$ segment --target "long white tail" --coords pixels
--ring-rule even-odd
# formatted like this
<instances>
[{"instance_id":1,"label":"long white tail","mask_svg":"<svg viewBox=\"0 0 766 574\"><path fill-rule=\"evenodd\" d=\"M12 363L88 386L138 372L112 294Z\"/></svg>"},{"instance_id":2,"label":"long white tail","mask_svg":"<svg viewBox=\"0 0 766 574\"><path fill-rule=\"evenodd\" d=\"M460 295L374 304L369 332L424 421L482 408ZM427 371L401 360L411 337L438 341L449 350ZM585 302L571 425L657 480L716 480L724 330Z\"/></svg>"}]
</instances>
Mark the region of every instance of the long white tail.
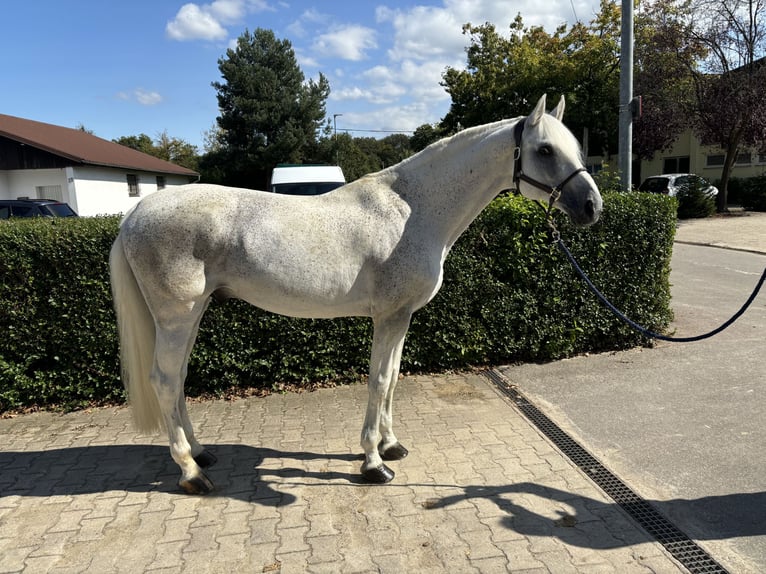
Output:
<instances>
[{"instance_id":1,"label":"long white tail","mask_svg":"<svg viewBox=\"0 0 766 574\"><path fill-rule=\"evenodd\" d=\"M111 285L117 319L120 344L121 374L132 408L134 421L138 431L151 432L159 430L163 427L163 420L157 396L150 382L155 346L155 323L125 254L121 233L113 244L110 255L110 273Z\"/></svg>"}]
</instances>

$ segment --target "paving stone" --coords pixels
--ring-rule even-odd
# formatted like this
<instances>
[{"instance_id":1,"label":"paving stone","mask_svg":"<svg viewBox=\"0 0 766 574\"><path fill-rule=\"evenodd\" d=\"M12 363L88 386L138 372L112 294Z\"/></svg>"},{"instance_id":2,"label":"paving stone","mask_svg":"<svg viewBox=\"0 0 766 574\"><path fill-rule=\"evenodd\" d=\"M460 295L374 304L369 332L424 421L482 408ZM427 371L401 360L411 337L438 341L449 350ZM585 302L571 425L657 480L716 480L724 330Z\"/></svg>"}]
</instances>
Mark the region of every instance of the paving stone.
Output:
<instances>
[{"instance_id":1,"label":"paving stone","mask_svg":"<svg viewBox=\"0 0 766 574\"><path fill-rule=\"evenodd\" d=\"M132 429L130 409L95 409L63 416L43 412L0 420L0 435L7 439L0 460L0 572L103 573L330 572L361 574L387 572L515 572L633 572L674 573L684 571L522 418L513 406L481 377L474 374L405 377L398 386L395 413L397 437L411 450L408 458L387 463L398 474L392 483L378 487L359 484L359 434L368 392L363 385L239 400L191 402L188 407L199 436L220 461L208 471L218 488L208 497L185 496L176 486L179 473L169 454L165 435L139 435ZM571 528L555 525L563 516L575 517Z\"/></svg>"}]
</instances>

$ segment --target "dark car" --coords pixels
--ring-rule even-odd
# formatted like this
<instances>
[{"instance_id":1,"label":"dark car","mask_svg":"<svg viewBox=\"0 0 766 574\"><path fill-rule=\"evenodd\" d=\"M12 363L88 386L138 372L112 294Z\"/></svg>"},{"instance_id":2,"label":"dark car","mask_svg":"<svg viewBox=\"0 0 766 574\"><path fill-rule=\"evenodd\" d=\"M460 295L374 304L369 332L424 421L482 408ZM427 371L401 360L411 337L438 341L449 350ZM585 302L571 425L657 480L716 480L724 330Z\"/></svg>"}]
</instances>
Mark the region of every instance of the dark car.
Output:
<instances>
[{"instance_id":1,"label":"dark car","mask_svg":"<svg viewBox=\"0 0 766 574\"><path fill-rule=\"evenodd\" d=\"M659 193L671 196L675 196L680 188L687 185L695 185L702 189L707 196L715 197L718 193L718 189L712 185L705 179L696 174L666 174L648 177L639 187L639 191L654 193Z\"/></svg>"},{"instance_id":2,"label":"dark car","mask_svg":"<svg viewBox=\"0 0 766 574\"><path fill-rule=\"evenodd\" d=\"M0 219L7 219L11 217L76 217L77 215L68 204L54 200L44 199L20 199L16 200L0 200Z\"/></svg>"}]
</instances>

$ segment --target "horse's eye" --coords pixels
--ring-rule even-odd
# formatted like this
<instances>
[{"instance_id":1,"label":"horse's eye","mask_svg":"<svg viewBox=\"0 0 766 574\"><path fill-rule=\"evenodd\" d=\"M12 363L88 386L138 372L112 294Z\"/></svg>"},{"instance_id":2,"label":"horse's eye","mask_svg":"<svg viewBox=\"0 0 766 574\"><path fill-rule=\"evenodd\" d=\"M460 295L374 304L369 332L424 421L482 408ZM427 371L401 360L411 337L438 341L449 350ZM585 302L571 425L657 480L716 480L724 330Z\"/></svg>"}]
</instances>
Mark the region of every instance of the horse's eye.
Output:
<instances>
[{"instance_id":1,"label":"horse's eye","mask_svg":"<svg viewBox=\"0 0 766 574\"><path fill-rule=\"evenodd\" d=\"M551 146L546 144L547 145L542 145L538 150L539 155L544 156L550 156L553 154L553 150Z\"/></svg>"}]
</instances>

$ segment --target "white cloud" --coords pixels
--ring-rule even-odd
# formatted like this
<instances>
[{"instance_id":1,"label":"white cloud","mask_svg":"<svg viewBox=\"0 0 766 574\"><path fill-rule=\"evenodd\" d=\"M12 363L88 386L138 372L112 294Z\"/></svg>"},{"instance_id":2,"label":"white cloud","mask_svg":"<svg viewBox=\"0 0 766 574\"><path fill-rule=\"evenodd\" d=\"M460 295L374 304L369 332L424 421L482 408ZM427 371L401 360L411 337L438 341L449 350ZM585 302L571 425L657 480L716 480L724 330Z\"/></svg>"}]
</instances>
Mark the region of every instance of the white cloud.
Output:
<instances>
[{"instance_id":1,"label":"white cloud","mask_svg":"<svg viewBox=\"0 0 766 574\"><path fill-rule=\"evenodd\" d=\"M443 8L428 6L415 6L405 11L401 10L393 10L380 6L375 14L380 23L390 23L394 29L394 39L392 47L388 51L389 56L392 60L413 59L423 60L455 53L461 51L465 45L465 38L462 33L462 26L464 22L454 13Z\"/></svg>"},{"instance_id":2,"label":"white cloud","mask_svg":"<svg viewBox=\"0 0 766 574\"><path fill-rule=\"evenodd\" d=\"M343 125L353 133L354 128L361 130L372 129L384 132L410 132L425 123L436 123L440 118L426 102L413 102L377 108L373 111L362 113L344 113L344 120Z\"/></svg>"},{"instance_id":3,"label":"white cloud","mask_svg":"<svg viewBox=\"0 0 766 574\"><path fill-rule=\"evenodd\" d=\"M258 12L271 9L265 0L215 0L211 3L205 4L187 3L180 8L174 19L168 22L166 26L166 33L171 39L180 41L193 40L220 41L225 39L228 35L227 26L241 22L248 13Z\"/></svg>"},{"instance_id":4,"label":"white cloud","mask_svg":"<svg viewBox=\"0 0 766 574\"><path fill-rule=\"evenodd\" d=\"M311 47L322 56L331 57L338 57L345 60L358 61L365 59L367 50L377 49L376 32L372 29L359 25L352 24L336 28L329 32L320 35Z\"/></svg>"},{"instance_id":5,"label":"white cloud","mask_svg":"<svg viewBox=\"0 0 766 574\"><path fill-rule=\"evenodd\" d=\"M339 101L360 100L372 100L372 93L368 90L364 90L358 86L354 86L341 89L337 91L332 91L330 95L330 99Z\"/></svg>"},{"instance_id":6,"label":"white cloud","mask_svg":"<svg viewBox=\"0 0 766 574\"><path fill-rule=\"evenodd\" d=\"M540 4L538 0L519 0L511 4L505 0L444 0L440 5L416 5L400 8L378 6L375 13L380 32L380 38L386 38L387 61L368 69L356 77L357 85L343 87L333 96L340 101L363 100L382 107L365 114L349 114L345 121L356 125L384 129L412 129L425 123L435 123L445 114L449 106L449 96L440 84L446 67L461 69L467 64L465 50L470 40L461 30L466 23L477 25L492 22L500 34L507 34L511 23L519 12L523 14L527 25L542 25L551 30L564 21L573 19L571 5L559 0L560 7ZM592 0L574 0L577 7L592 5ZM578 17L587 19L589 15L584 7Z\"/></svg>"},{"instance_id":7,"label":"white cloud","mask_svg":"<svg viewBox=\"0 0 766 574\"><path fill-rule=\"evenodd\" d=\"M166 30L167 35L172 39L180 41L201 39L210 41L213 40L221 40L227 38L227 32L217 19L209 12L195 4L187 4L181 7L174 20L167 23Z\"/></svg>"},{"instance_id":8,"label":"white cloud","mask_svg":"<svg viewBox=\"0 0 766 574\"><path fill-rule=\"evenodd\" d=\"M141 104L147 106L151 106L159 104L163 101L163 97L158 92L154 91L147 91L139 88L134 91L134 95L137 101Z\"/></svg>"},{"instance_id":9,"label":"white cloud","mask_svg":"<svg viewBox=\"0 0 766 574\"><path fill-rule=\"evenodd\" d=\"M125 101L134 101L145 106L153 106L162 102L163 98L161 94L155 91L148 91L142 88L137 88L130 92L120 92L117 94L117 98Z\"/></svg>"}]
</instances>

